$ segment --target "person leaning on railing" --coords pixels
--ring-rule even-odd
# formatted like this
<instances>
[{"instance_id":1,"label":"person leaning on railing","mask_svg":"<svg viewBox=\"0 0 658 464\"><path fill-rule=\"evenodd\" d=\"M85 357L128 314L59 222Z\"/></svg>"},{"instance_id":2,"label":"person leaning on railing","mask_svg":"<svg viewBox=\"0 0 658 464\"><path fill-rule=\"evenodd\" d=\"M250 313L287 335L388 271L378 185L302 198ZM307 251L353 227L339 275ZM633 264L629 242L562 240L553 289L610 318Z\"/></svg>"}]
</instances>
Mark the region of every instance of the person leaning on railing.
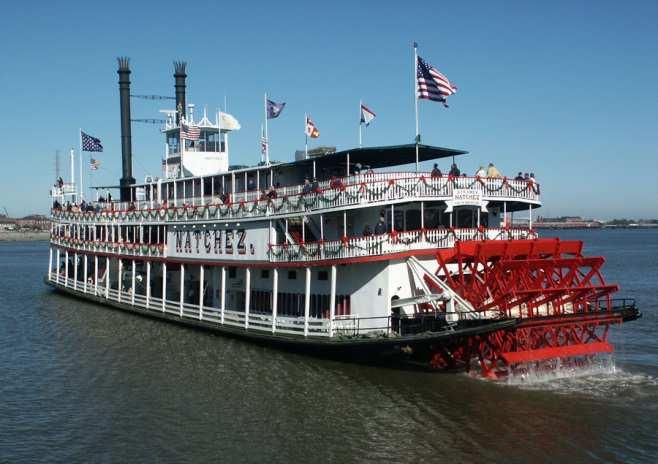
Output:
<instances>
[{"instance_id":1,"label":"person leaning on railing","mask_svg":"<svg viewBox=\"0 0 658 464\"><path fill-rule=\"evenodd\" d=\"M440 169L438 168L438 164L435 163L433 168L431 172L431 178L440 178L442 177L442 173Z\"/></svg>"}]
</instances>

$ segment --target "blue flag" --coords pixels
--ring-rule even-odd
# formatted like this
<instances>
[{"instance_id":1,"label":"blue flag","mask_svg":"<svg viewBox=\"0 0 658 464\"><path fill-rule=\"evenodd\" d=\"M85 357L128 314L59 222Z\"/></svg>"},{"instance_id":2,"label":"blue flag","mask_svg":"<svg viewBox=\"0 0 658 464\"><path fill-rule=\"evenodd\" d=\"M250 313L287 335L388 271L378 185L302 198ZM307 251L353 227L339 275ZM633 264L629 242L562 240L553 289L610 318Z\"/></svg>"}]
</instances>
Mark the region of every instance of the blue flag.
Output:
<instances>
[{"instance_id":1,"label":"blue flag","mask_svg":"<svg viewBox=\"0 0 658 464\"><path fill-rule=\"evenodd\" d=\"M269 119L273 119L278 117L283 110L285 106L286 103L277 103L268 99L267 102L267 118Z\"/></svg>"}]
</instances>

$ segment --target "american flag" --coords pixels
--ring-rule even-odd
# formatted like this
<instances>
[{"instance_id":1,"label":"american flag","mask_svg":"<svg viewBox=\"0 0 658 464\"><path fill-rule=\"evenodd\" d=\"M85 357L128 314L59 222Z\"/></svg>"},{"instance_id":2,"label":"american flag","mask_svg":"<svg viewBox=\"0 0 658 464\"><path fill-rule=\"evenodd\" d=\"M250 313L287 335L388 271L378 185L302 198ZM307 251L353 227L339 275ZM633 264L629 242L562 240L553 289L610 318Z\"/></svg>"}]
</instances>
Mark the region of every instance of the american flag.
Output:
<instances>
[{"instance_id":1,"label":"american flag","mask_svg":"<svg viewBox=\"0 0 658 464\"><path fill-rule=\"evenodd\" d=\"M96 138L85 133L81 131L81 139L82 151L95 152L103 152L103 147L100 139Z\"/></svg>"},{"instance_id":2,"label":"american flag","mask_svg":"<svg viewBox=\"0 0 658 464\"><path fill-rule=\"evenodd\" d=\"M261 152L264 156L267 152L268 142L266 137L263 135L262 134L260 143L261 145Z\"/></svg>"},{"instance_id":3,"label":"american flag","mask_svg":"<svg viewBox=\"0 0 658 464\"><path fill-rule=\"evenodd\" d=\"M180 129L180 133L181 139L194 140L199 140L200 136L200 131L199 127L192 125L186 125L181 121Z\"/></svg>"},{"instance_id":4,"label":"american flag","mask_svg":"<svg viewBox=\"0 0 658 464\"><path fill-rule=\"evenodd\" d=\"M93 170L98 170L100 166L100 161L93 158L91 158L90 161L90 169Z\"/></svg>"},{"instance_id":5,"label":"american flag","mask_svg":"<svg viewBox=\"0 0 658 464\"><path fill-rule=\"evenodd\" d=\"M427 99L444 103L444 107L449 107L445 98L457 92L457 87L451 83L446 76L442 74L439 70L431 66L420 57L417 57L417 97L420 99Z\"/></svg>"}]
</instances>

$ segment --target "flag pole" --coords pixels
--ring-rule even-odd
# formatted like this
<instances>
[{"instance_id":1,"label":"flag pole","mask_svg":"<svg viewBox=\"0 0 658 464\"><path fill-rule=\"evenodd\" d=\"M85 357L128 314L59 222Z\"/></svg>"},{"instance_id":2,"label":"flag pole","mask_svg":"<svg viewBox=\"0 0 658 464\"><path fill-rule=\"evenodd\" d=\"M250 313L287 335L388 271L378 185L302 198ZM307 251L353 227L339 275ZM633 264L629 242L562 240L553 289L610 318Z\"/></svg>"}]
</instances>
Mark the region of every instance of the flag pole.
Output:
<instances>
[{"instance_id":1,"label":"flag pole","mask_svg":"<svg viewBox=\"0 0 658 464\"><path fill-rule=\"evenodd\" d=\"M265 121L264 125L265 127L265 136L266 144L264 156L265 158L265 164L269 166L269 142L268 125L267 102L267 93L265 93L264 96L264 111Z\"/></svg>"},{"instance_id":2,"label":"flag pole","mask_svg":"<svg viewBox=\"0 0 658 464\"><path fill-rule=\"evenodd\" d=\"M363 147L362 146L362 120L361 122L362 116L362 100L360 100L359 105L359 148Z\"/></svg>"},{"instance_id":3,"label":"flag pole","mask_svg":"<svg viewBox=\"0 0 658 464\"><path fill-rule=\"evenodd\" d=\"M83 177L82 152L82 136L81 138L82 132L80 127L79 129L79 163L80 185L80 199L83 200L84 198Z\"/></svg>"},{"instance_id":4,"label":"flag pole","mask_svg":"<svg viewBox=\"0 0 658 464\"><path fill-rule=\"evenodd\" d=\"M413 74L414 97L415 113L415 133L416 131L415 141L416 172L417 174L419 171L419 144L420 140L419 121L418 88L417 75L418 57L417 48L418 46L416 42L413 42L414 53Z\"/></svg>"},{"instance_id":5,"label":"flag pole","mask_svg":"<svg viewBox=\"0 0 658 464\"><path fill-rule=\"evenodd\" d=\"M308 118L306 113L305 114L304 119L304 123L305 143L305 159L309 158L308 157L308 135L307 130Z\"/></svg>"}]
</instances>

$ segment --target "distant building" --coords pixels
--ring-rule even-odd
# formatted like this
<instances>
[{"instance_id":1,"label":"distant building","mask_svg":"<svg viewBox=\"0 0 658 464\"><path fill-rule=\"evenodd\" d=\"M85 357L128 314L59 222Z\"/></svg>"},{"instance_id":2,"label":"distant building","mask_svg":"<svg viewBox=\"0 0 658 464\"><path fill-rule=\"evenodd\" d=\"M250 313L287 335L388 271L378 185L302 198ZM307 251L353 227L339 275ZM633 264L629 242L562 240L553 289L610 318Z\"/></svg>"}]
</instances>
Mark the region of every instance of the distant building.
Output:
<instances>
[{"instance_id":1,"label":"distant building","mask_svg":"<svg viewBox=\"0 0 658 464\"><path fill-rule=\"evenodd\" d=\"M552 218L539 217L533 226L537 228L554 229L568 229L591 228L599 228L603 227L603 223L600 221L592 219L584 219L578 216L564 216L560 217Z\"/></svg>"},{"instance_id":2,"label":"distant building","mask_svg":"<svg viewBox=\"0 0 658 464\"><path fill-rule=\"evenodd\" d=\"M46 230L50 228L50 220L46 216L42 215L29 215L22 218L14 220L16 225L21 228L30 228L35 229Z\"/></svg>"}]
</instances>

